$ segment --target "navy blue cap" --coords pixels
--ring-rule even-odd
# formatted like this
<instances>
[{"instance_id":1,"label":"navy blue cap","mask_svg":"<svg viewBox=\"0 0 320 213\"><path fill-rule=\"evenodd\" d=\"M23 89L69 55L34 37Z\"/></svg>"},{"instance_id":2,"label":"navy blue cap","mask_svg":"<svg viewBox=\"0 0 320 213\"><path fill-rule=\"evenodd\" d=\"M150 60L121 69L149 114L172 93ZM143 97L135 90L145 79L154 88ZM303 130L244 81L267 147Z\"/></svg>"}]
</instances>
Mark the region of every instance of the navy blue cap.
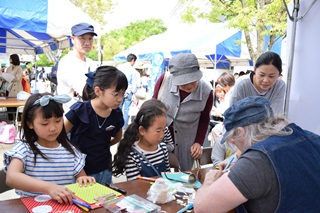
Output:
<instances>
[{"instance_id":1,"label":"navy blue cap","mask_svg":"<svg viewBox=\"0 0 320 213\"><path fill-rule=\"evenodd\" d=\"M260 122L266 120L269 116L273 116L273 112L269 102L266 98L259 96L251 96L243 99L237 102L226 110L224 113L224 122L223 122L226 132L222 138L221 143L225 143L226 137L232 129L239 127L243 127L251 124Z\"/></svg>"},{"instance_id":2,"label":"navy blue cap","mask_svg":"<svg viewBox=\"0 0 320 213\"><path fill-rule=\"evenodd\" d=\"M90 33L96 36L98 35L94 32L94 27L91 25L87 23L80 23L76 25L75 25L71 28L72 34L72 35L76 36L80 36L86 34L86 33Z\"/></svg>"},{"instance_id":3,"label":"navy blue cap","mask_svg":"<svg viewBox=\"0 0 320 213\"><path fill-rule=\"evenodd\" d=\"M87 77L86 83L92 88L93 87L94 79L96 72L94 71L95 72L90 72L85 74L88 78Z\"/></svg>"}]
</instances>

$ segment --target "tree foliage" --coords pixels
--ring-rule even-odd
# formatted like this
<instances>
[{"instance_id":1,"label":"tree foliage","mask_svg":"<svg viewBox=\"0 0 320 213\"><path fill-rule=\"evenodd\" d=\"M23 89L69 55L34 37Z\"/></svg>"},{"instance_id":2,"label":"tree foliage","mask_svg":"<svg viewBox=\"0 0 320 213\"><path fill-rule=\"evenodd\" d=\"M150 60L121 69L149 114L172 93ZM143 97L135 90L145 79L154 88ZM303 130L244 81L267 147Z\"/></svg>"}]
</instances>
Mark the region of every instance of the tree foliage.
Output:
<instances>
[{"instance_id":1,"label":"tree foliage","mask_svg":"<svg viewBox=\"0 0 320 213\"><path fill-rule=\"evenodd\" d=\"M269 35L270 39L267 44L267 52L278 39L278 38L286 34L286 30L287 16L285 7L282 0L210 0L210 10L208 7L202 8L195 6L187 6L181 17L185 22L195 22L198 18L207 20L211 22L221 22L221 19L225 18L228 22L229 26L244 31L245 36L251 59L255 61L258 56L264 52L265 39L265 35ZM191 5L194 0L180 0L180 4ZM290 0L286 0L287 3Z\"/></svg>"},{"instance_id":2,"label":"tree foliage","mask_svg":"<svg viewBox=\"0 0 320 213\"><path fill-rule=\"evenodd\" d=\"M78 7L96 21L101 24L106 24L104 17L105 14L110 11L113 5L113 0L70 0L72 3Z\"/></svg>"},{"instance_id":3,"label":"tree foliage","mask_svg":"<svg viewBox=\"0 0 320 213\"><path fill-rule=\"evenodd\" d=\"M163 21L160 19L156 19L152 18L152 19L143 20L134 22L132 22L127 26L123 28L111 31L105 35L103 35L101 39L101 43L103 46L103 50L104 60L113 60L113 56L135 44L140 42L153 35L164 33L168 29L164 25Z\"/></svg>"},{"instance_id":4,"label":"tree foliage","mask_svg":"<svg viewBox=\"0 0 320 213\"><path fill-rule=\"evenodd\" d=\"M54 64L54 62L53 61L49 61L49 60L46 55L47 54L40 54L39 56L38 54L39 60L36 61L38 67L53 66Z\"/></svg>"}]
</instances>

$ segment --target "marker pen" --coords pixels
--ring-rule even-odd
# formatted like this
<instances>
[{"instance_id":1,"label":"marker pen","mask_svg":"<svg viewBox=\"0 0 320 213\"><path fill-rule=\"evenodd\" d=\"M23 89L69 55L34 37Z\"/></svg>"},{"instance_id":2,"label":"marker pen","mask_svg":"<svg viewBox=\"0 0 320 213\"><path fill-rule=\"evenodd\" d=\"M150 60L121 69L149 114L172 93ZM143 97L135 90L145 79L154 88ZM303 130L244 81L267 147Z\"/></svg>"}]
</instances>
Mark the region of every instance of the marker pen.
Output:
<instances>
[{"instance_id":1,"label":"marker pen","mask_svg":"<svg viewBox=\"0 0 320 213\"><path fill-rule=\"evenodd\" d=\"M117 187L111 184L106 184L106 186L114 190L123 194L124 194L128 193L123 189Z\"/></svg>"},{"instance_id":2,"label":"marker pen","mask_svg":"<svg viewBox=\"0 0 320 213\"><path fill-rule=\"evenodd\" d=\"M77 205L79 205L83 207L88 208L90 211L91 207L90 205L79 200L73 199L72 198L73 203Z\"/></svg>"},{"instance_id":3,"label":"marker pen","mask_svg":"<svg viewBox=\"0 0 320 213\"><path fill-rule=\"evenodd\" d=\"M136 176L136 178L144 180L146 180L154 182L157 180L154 178L145 177L138 175L140 176Z\"/></svg>"},{"instance_id":4,"label":"marker pen","mask_svg":"<svg viewBox=\"0 0 320 213\"><path fill-rule=\"evenodd\" d=\"M89 212L89 209L83 206L76 204L75 203L76 206L87 212Z\"/></svg>"},{"instance_id":5,"label":"marker pen","mask_svg":"<svg viewBox=\"0 0 320 213\"><path fill-rule=\"evenodd\" d=\"M233 163L234 157L233 155L230 159L230 160L224 169L224 171L228 169L231 165L232 161Z\"/></svg>"}]
</instances>

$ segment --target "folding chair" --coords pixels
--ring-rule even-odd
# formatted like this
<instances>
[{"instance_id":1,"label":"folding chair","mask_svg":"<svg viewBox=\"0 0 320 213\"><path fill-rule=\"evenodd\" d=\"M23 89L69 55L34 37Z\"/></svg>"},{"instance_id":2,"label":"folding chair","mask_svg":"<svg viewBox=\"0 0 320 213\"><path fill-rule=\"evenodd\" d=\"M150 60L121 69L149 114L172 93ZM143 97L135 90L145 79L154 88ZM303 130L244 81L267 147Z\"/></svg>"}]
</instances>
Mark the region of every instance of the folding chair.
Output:
<instances>
[{"instance_id":1,"label":"folding chair","mask_svg":"<svg viewBox=\"0 0 320 213\"><path fill-rule=\"evenodd\" d=\"M203 153L200 159L200 165L212 164L211 154L212 152L212 147L206 147L204 148L203 149Z\"/></svg>"},{"instance_id":2,"label":"folding chair","mask_svg":"<svg viewBox=\"0 0 320 213\"><path fill-rule=\"evenodd\" d=\"M22 113L24 109L24 106L20 106L18 107L17 107L15 119L15 124L14 122L16 129L16 135L19 131L19 127L21 126L21 120L19 118L19 114L23 114Z\"/></svg>"}]
</instances>

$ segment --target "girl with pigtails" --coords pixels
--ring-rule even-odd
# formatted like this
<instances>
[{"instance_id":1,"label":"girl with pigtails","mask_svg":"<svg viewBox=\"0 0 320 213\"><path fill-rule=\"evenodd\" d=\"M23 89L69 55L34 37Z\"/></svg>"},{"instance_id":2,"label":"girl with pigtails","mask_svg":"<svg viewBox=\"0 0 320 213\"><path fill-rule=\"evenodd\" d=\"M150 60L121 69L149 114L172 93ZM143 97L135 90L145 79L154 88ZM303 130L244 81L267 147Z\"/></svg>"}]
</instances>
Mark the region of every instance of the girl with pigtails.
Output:
<instances>
[{"instance_id":1,"label":"girl with pigtails","mask_svg":"<svg viewBox=\"0 0 320 213\"><path fill-rule=\"evenodd\" d=\"M114 157L114 160L112 166L113 175L118 176L125 172L126 174L127 180L133 180L139 175L146 177L161 176L161 172L166 172L170 170L167 146L162 140L163 140L166 127L166 112L160 107L156 106L156 104L149 104L144 107L142 106L134 120L128 127L124 134L124 138L120 141L117 152ZM148 100L151 101L159 101L157 100Z\"/></svg>"}]
</instances>

